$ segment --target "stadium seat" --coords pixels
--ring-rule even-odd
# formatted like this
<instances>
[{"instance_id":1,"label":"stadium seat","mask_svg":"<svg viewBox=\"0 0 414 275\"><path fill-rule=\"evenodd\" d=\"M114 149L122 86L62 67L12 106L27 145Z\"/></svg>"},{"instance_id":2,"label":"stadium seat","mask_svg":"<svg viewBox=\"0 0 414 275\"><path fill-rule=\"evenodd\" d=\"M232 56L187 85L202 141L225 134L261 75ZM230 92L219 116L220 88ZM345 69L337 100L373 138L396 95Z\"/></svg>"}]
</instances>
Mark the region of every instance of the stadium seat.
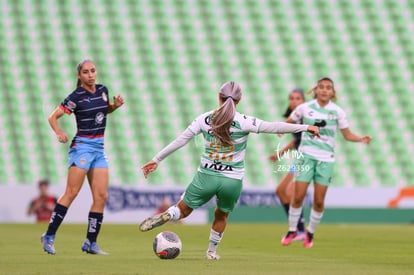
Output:
<instances>
[{"instance_id":1,"label":"stadium seat","mask_svg":"<svg viewBox=\"0 0 414 275\"><path fill-rule=\"evenodd\" d=\"M216 95L222 83L229 80L239 81L243 87L243 99L238 108L241 112L268 120L283 120L289 90L298 87L309 90L321 76L332 76L338 91L338 104L347 111L352 130L375 137L369 147L345 142L339 133L337 140L337 163L332 184L336 186L414 186L412 167L414 98L411 94L414 46L412 13L414 5L409 1L238 1L232 6L226 1L64 1L49 1L37 2L4 0L1 9L0 33L1 49L0 109L4 110L0 123L3 141L0 147L0 184L34 184L37 178L49 177L52 183L64 182L66 174L67 146L58 143L47 122L47 116L75 87L77 62L89 56L96 62L99 74L98 81L108 86L111 95L124 94L126 105L109 118L106 142L110 164L111 184L125 184L185 186L190 181L197 166L202 149L201 140L197 138L162 164L159 171L145 181L138 168L182 132L196 116L217 107ZM275 136L252 135L247 151L245 185L250 186L273 186L283 177L267 159L279 142L288 142L290 135L279 138ZM76 130L73 116L65 117L58 123L72 137Z\"/></svg>"}]
</instances>

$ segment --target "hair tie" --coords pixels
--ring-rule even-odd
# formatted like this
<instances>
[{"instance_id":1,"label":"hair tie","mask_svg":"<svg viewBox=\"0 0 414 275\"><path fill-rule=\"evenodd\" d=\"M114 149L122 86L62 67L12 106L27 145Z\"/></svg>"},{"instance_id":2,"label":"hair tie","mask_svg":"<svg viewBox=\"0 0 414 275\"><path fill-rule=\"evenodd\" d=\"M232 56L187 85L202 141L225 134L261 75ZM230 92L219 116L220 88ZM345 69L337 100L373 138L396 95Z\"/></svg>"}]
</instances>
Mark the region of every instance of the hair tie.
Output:
<instances>
[{"instance_id":1,"label":"hair tie","mask_svg":"<svg viewBox=\"0 0 414 275\"><path fill-rule=\"evenodd\" d=\"M228 100L226 99L230 98L234 101L236 101L232 96L228 96L223 99Z\"/></svg>"}]
</instances>

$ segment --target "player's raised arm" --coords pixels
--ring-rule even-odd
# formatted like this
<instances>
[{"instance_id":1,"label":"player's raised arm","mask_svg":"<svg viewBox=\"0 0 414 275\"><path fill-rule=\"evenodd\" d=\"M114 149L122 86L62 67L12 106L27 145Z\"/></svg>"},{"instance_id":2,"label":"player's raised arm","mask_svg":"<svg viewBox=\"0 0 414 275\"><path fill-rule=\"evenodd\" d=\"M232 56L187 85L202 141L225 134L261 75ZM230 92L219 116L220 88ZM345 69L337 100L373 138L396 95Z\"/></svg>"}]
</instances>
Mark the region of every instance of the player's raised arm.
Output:
<instances>
[{"instance_id":1,"label":"player's raised arm","mask_svg":"<svg viewBox=\"0 0 414 275\"><path fill-rule=\"evenodd\" d=\"M116 95L118 96L114 96L113 99L114 103L112 104L108 102L108 113L111 113L120 107L124 104L124 99L122 95Z\"/></svg>"},{"instance_id":2,"label":"player's raised arm","mask_svg":"<svg viewBox=\"0 0 414 275\"><path fill-rule=\"evenodd\" d=\"M310 125L300 124L294 124L283 122L270 122L264 121L260 124L258 133L287 133L308 132L316 136L319 136L319 127Z\"/></svg>"}]
</instances>

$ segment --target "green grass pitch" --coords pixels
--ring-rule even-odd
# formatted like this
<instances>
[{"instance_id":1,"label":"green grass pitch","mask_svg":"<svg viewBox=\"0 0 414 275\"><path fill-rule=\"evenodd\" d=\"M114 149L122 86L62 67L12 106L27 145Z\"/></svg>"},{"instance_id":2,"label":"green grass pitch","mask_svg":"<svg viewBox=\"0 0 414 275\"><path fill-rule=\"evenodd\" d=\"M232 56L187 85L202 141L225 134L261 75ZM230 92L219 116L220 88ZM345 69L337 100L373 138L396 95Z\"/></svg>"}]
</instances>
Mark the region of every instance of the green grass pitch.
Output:
<instances>
[{"instance_id":1,"label":"green grass pitch","mask_svg":"<svg viewBox=\"0 0 414 275\"><path fill-rule=\"evenodd\" d=\"M63 224L58 233L55 246L58 253L54 256L45 254L41 248L40 236L47 226L43 224L0 224L0 274L414 274L414 225L355 225L321 224L315 234L314 247L310 249L303 248L301 243L297 242L287 247L281 247L280 240L287 228L287 224L248 224L230 223L217 252L223 257L218 261L208 261L204 258L209 236L209 225L202 226L179 224L169 224L145 233L139 231L137 225L126 225L104 224L98 241L102 249L110 253L109 256L88 255L81 252L80 248L85 236L86 225L72 224ZM183 248L179 257L173 260L161 260L154 255L152 249L153 237L163 230L175 231L183 241Z\"/></svg>"}]
</instances>

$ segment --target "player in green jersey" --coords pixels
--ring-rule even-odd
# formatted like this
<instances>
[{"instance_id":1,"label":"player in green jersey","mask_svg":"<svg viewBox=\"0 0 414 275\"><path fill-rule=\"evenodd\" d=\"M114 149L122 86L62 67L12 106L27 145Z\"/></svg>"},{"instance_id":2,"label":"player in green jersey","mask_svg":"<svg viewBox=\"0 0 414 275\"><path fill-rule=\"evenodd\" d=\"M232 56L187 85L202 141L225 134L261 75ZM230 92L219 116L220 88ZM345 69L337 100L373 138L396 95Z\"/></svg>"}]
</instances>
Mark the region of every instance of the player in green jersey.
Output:
<instances>
[{"instance_id":1,"label":"player in green jersey","mask_svg":"<svg viewBox=\"0 0 414 275\"><path fill-rule=\"evenodd\" d=\"M289 231L282 239L282 245L289 245L296 235L296 228L302 209L303 201L310 183L314 182L314 195L309 224L307 228L307 232L304 242L304 247L309 248L313 246L313 234L323 215L325 196L333 174L334 160L335 135L338 127L346 141L367 143L368 145L371 141L371 136L360 136L352 132L349 128L349 124L344 111L332 101L336 101L336 92L334 88L334 82L329 78L326 77L319 80L314 88L310 91L314 96L314 100L305 103L298 106L286 121L292 123L302 120L304 124L314 125L320 127L320 137L315 137L303 132L299 151L302 155L296 160L295 167L295 189L289 212Z\"/></svg>"},{"instance_id":2,"label":"player in green jersey","mask_svg":"<svg viewBox=\"0 0 414 275\"><path fill-rule=\"evenodd\" d=\"M240 102L242 94L240 84L233 82L226 82L221 88L218 95L219 107L215 110L203 114L197 117L179 137L162 150L150 161L142 167L145 178L150 173L156 170L160 162L173 152L187 144L195 135L202 134L204 138L204 152L201 157L199 168L192 181L186 190L183 199L163 213L149 217L140 224L140 231L148 231L169 221L175 221L187 217L195 209L208 202L215 195L217 204L210 234L209 244L206 254L206 259L217 259L221 258L216 253L217 246L221 240L227 223L227 218L240 196L242 189L242 181L244 174L244 165L245 151L249 133L289 133L307 131L314 135L319 135L319 127L300 124L291 124L283 122L266 122L254 117L244 115L236 112L236 105Z\"/></svg>"}]
</instances>

